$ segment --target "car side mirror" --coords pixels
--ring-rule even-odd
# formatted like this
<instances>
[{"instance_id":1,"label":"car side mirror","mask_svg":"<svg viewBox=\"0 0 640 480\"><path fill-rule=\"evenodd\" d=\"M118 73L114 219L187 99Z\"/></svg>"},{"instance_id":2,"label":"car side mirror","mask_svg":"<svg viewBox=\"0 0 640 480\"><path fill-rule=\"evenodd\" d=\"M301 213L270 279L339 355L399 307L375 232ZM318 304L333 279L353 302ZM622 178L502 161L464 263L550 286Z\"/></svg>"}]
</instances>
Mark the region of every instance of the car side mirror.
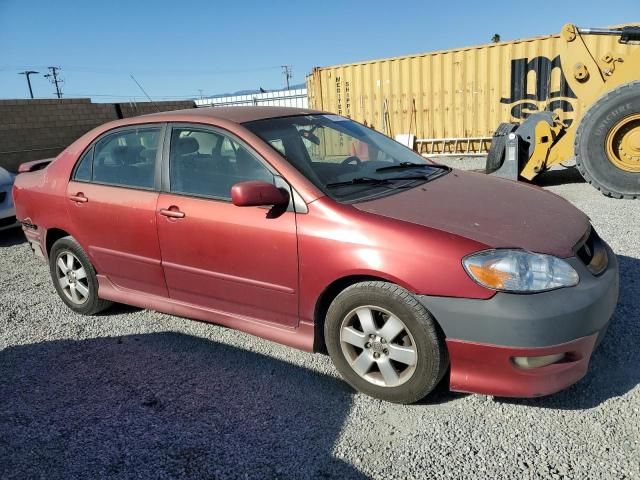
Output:
<instances>
[{"instance_id":1,"label":"car side mirror","mask_svg":"<svg viewBox=\"0 0 640 480\"><path fill-rule=\"evenodd\" d=\"M289 204L289 194L283 189L277 187L272 184L262 181L248 181L238 183L232 186L231 191L231 195L233 204L240 207L257 206L281 206Z\"/></svg>"}]
</instances>

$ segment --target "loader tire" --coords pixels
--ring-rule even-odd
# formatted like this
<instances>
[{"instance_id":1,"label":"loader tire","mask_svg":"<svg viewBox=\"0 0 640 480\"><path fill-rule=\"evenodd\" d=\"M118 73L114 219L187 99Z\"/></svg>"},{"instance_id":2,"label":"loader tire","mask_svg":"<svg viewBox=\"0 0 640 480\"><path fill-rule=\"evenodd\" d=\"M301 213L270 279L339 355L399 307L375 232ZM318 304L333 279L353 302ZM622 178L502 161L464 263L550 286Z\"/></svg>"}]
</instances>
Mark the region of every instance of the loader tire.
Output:
<instances>
[{"instance_id":1,"label":"loader tire","mask_svg":"<svg viewBox=\"0 0 640 480\"><path fill-rule=\"evenodd\" d=\"M507 136L518 128L519 124L513 123L501 123L493 134L491 145L487 156L486 167L486 173L489 174L498 170L504 162L505 156L505 151Z\"/></svg>"},{"instance_id":2,"label":"loader tire","mask_svg":"<svg viewBox=\"0 0 640 480\"><path fill-rule=\"evenodd\" d=\"M577 130L574 147L577 167L584 179L607 196L617 198L640 198L640 81L634 81L618 87L600 97L586 112Z\"/></svg>"}]
</instances>

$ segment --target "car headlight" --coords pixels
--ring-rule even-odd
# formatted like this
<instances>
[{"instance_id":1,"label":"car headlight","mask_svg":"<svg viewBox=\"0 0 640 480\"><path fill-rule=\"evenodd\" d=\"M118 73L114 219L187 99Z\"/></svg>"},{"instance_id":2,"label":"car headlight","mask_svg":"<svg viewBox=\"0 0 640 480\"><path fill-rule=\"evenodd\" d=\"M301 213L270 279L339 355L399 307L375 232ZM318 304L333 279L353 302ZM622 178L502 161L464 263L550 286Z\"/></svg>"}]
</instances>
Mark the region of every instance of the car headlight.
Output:
<instances>
[{"instance_id":1,"label":"car headlight","mask_svg":"<svg viewBox=\"0 0 640 480\"><path fill-rule=\"evenodd\" d=\"M579 276L572 266L565 261L553 256L534 253L522 250L498 249L484 251L467 256L463 260L463 265L468 274L478 283L488 288L501 291L532 293L573 286L579 282Z\"/></svg>"}]
</instances>

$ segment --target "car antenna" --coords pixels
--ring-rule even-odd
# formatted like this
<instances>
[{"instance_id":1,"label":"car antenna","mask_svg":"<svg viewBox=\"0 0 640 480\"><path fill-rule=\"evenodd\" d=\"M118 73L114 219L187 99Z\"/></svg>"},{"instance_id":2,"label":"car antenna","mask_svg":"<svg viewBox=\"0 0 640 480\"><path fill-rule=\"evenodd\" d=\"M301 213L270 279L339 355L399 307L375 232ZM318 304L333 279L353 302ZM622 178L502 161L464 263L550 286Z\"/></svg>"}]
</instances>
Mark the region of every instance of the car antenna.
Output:
<instances>
[{"instance_id":1,"label":"car antenna","mask_svg":"<svg viewBox=\"0 0 640 480\"><path fill-rule=\"evenodd\" d=\"M154 106L156 108L157 112L161 111L158 106L151 98L131 73L130 74L131 79L136 83L136 84L148 99Z\"/></svg>"}]
</instances>

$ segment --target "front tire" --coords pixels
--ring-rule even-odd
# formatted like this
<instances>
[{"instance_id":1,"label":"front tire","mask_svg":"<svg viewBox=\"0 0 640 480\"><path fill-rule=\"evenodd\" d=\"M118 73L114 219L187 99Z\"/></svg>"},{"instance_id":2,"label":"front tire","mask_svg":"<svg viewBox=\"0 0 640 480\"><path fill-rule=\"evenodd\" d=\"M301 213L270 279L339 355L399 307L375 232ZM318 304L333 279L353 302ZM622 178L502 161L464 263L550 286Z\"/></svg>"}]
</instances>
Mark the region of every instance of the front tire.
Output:
<instances>
[{"instance_id":1,"label":"front tire","mask_svg":"<svg viewBox=\"0 0 640 480\"><path fill-rule=\"evenodd\" d=\"M88 257L79 244L70 235L56 241L52 246L49 257L50 274L56 290L61 299L71 310L84 315L93 315L102 311L111 306L112 302L98 298L98 283L95 270Z\"/></svg>"},{"instance_id":2,"label":"front tire","mask_svg":"<svg viewBox=\"0 0 640 480\"><path fill-rule=\"evenodd\" d=\"M357 390L376 398L396 403L407 404L419 401L431 392L443 377L448 365L448 358L443 336L429 313L407 290L391 283L372 281L352 285L339 294L329 307L324 326L327 349L336 367L346 381Z\"/></svg>"}]
</instances>

